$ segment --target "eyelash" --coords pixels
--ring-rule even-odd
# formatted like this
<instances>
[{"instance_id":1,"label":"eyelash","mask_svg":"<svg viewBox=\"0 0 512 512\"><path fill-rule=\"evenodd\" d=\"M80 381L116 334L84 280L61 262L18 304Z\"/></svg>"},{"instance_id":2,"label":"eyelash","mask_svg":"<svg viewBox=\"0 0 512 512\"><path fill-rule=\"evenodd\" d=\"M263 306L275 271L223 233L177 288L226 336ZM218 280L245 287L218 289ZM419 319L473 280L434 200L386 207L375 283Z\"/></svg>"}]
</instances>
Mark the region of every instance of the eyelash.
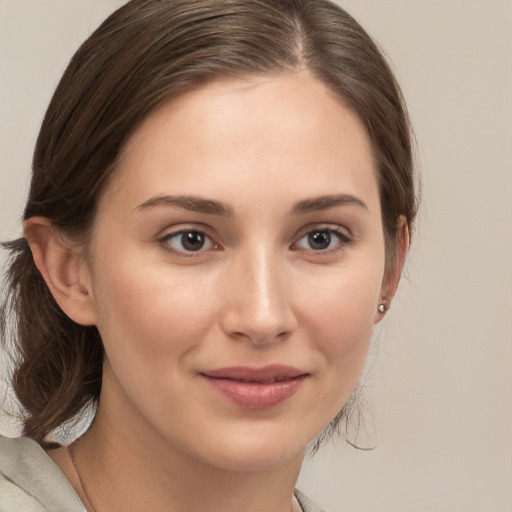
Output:
<instances>
[{"instance_id":1,"label":"eyelash","mask_svg":"<svg viewBox=\"0 0 512 512\"><path fill-rule=\"evenodd\" d=\"M200 229L189 228L169 233L162 237L159 242L164 248L166 250L187 257L196 257L201 254L204 250L202 245L197 251L173 248L169 242L174 238L181 237L181 243L183 246L183 236L189 234L193 234L197 236L203 237L204 240L212 246L207 248L206 250L218 250L220 247L214 242L210 236Z\"/></svg>"},{"instance_id":2,"label":"eyelash","mask_svg":"<svg viewBox=\"0 0 512 512\"><path fill-rule=\"evenodd\" d=\"M338 228L328 227L312 228L304 233L291 244L290 248L293 250L299 250L303 249L314 254L332 254L344 249L353 242L352 236L343 231ZM211 237L202 230L189 228L191 229L183 229L167 234L158 241L167 251L187 257L196 257L207 250L218 250L222 248L214 242ZM329 246L333 236L338 239L338 243L333 247L328 247L324 249L301 248L297 246L300 241L315 234L319 234L328 235ZM193 234L197 237L202 237L205 242L210 247L204 248L204 244L196 251L192 250L188 250L183 247L183 235L189 235ZM179 249L172 247L170 241L176 237L181 237L180 242L184 249Z\"/></svg>"},{"instance_id":3,"label":"eyelash","mask_svg":"<svg viewBox=\"0 0 512 512\"><path fill-rule=\"evenodd\" d=\"M303 234L292 244L292 248L298 244L302 240L315 234L327 234L329 237L329 245L332 240L333 235L338 241L334 248L329 247L325 249L319 249L317 250L309 248L303 248L307 251L316 255L332 254L344 249L353 243L353 239L352 236L338 228L330 227L316 227L309 230Z\"/></svg>"}]
</instances>

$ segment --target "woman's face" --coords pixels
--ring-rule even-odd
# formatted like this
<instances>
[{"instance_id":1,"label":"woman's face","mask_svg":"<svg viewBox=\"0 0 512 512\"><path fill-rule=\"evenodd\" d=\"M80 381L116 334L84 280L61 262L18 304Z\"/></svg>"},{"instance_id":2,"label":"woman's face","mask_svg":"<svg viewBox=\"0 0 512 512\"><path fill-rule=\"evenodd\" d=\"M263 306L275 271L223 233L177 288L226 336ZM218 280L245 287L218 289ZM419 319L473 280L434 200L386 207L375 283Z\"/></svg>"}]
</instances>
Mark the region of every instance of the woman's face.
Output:
<instances>
[{"instance_id":1,"label":"woman's face","mask_svg":"<svg viewBox=\"0 0 512 512\"><path fill-rule=\"evenodd\" d=\"M169 102L146 120L127 145L118 170L100 200L88 260L81 272L87 285L96 322L104 342L106 357L100 414L141 435L157 437L181 453L217 467L240 470L272 469L302 455L306 446L339 412L354 388L364 364L381 292L385 256L377 179L368 138L358 118L315 79L304 73L245 81L216 82Z\"/></svg>"}]
</instances>

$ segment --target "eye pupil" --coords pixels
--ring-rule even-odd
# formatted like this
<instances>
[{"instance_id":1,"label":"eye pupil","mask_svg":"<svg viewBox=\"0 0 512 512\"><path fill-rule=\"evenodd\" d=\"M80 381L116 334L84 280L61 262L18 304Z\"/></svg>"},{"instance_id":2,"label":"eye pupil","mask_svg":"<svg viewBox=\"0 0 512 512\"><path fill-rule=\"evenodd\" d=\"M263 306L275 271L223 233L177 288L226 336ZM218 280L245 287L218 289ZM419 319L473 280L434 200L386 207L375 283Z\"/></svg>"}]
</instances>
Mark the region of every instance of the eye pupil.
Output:
<instances>
[{"instance_id":1,"label":"eye pupil","mask_svg":"<svg viewBox=\"0 0 512 512\"><path fill-rule=\"evenodd\" d=\"M197 251L203 248L205 242L205 238L203 234L198 232L192 232L183 233L181 238L181 242L184 249L190 251Z\"/></svg>"},{"instance_id":2,"label":"eye pupil","mask_svg":"<svg viewBox=\"0 0 512 512\"><path fill-rule=\"evenodd\" d=\"M327 231L317 231L309 234L308 239L311 248L317 250L323 250L327 249L330 245L331 241L331 234Z\"/></svg>"}]
</instances>

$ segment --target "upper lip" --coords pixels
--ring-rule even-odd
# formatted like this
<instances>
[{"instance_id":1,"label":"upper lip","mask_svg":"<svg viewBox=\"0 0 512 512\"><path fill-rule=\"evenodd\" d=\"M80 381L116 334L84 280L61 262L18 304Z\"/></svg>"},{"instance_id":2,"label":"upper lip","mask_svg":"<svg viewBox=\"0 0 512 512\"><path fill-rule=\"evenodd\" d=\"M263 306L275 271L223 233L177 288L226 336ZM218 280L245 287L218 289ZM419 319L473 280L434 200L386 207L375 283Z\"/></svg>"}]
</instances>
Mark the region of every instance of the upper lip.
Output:
<instances>
[{"instance_id":1,"label":"upper lip","mask_svg":"<svg viewBox=\"0 0 512 512\"><path fill-rule=\"evenodd\" d=\"M245 382L270 383L278 381L282 381L298 377L307 375L307 373L299 369L290 366L278 364L274 364L258 368L242 366L232 367L227 367L204 371L202 374L207 377L221 379L227 379Z\"/></svg>"}]
</instances>

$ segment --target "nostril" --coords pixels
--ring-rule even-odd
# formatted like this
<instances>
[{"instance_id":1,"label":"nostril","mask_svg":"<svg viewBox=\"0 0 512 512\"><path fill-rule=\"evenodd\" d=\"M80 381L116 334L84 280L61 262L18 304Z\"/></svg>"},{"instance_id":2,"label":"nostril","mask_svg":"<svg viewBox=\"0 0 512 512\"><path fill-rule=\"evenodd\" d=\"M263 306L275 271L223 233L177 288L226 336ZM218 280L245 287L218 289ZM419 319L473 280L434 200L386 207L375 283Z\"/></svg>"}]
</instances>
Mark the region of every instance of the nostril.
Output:
<instances>
[{"instance_id":1,"label":"nostril","mask_svg":"<svg viewBox=\"0 0 512 512\"><path fill-rule=\"evenodd\" d=\"M231 297L226 301L219 317L219 321L222 331L232 339L252 341L257 344L266 344L286 340L296 327L297 320L288 300L282 293L264 293L259 289L260 293L246 293L240 294L235 297Z\"/></svg>"}]
</instances>

